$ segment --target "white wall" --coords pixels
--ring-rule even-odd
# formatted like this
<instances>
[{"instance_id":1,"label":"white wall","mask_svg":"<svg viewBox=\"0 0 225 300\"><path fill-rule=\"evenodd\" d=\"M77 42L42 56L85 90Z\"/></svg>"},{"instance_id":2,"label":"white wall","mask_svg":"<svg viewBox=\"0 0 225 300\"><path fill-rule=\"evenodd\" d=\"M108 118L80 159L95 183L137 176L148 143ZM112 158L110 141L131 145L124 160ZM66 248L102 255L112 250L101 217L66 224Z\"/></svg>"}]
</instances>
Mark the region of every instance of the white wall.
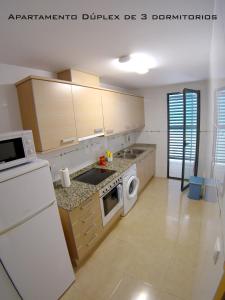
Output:
<instances>
[{"instance_id":1,"label":"white wall","mask_svg":"<svg viewBox=\"0 0 225 300\"><path fill-rule=\"evenodd\" d=\"M218 15L218 22L215 22L213 28L212 44L211 51L211 56L210 81L211 107L216 107L216 90L221 88L225 89L225 31L225 21L224 17L225 13L225 4L224 0L215 0L215 11ZM217 193L219 202L220 212L220 217L222 232L223 250L225 259L225 164L219 163L214 160L215 148L215 144L213 148L212 165L212 175L217 182ZM216 143L217 130L216 125L216 119L212 114L211 118L214 118L213 129L214 139L214 143ZM223 271L223 266L222 262L220 268L218 271L218 281ZM213 140L211 137L211 143ZM225 134L224 139L225 141ZM221 135L221 129L220 132Z\"/></svg>"},{"instance_id":2,"label":"white wall","mask_svg":"<svg viewBox=\"0 0 225 300\"><path fill-rule=\"evenodd\" d=\"M18 130L22 129L22 127L19 109L16 89L15 84L18 81L30 75L42 76L49 77L54 77L54 74L50 72L28 68L17 66L4 64L0 64L0 133L3 132Z\"/></svg>"},{"instance_id":3,"label":"white wall","mask_svg":"<svg viewBox=\"0 0 225 300\"><path fill-rule=\"evenodd\" d=\"M208 92L208 81L198 81L200 82L185 83L165 86L161 86L147 89L144 89L137 91L145 97L145 122L146 124L144 129L139 136L137 141L140 142L156 144L157 145L156 156L156 176L161 177L167 177L167 93L176 92L181 92L185 88L189 88L196 89L200 90L201 94L201 128L200 139L199 174L202 175L208 176L210 168L210 166L206 164L206 153L205 148L207 144L207 140L209 129L207 120L209 99Z\"/></svg>"}]
</instances>

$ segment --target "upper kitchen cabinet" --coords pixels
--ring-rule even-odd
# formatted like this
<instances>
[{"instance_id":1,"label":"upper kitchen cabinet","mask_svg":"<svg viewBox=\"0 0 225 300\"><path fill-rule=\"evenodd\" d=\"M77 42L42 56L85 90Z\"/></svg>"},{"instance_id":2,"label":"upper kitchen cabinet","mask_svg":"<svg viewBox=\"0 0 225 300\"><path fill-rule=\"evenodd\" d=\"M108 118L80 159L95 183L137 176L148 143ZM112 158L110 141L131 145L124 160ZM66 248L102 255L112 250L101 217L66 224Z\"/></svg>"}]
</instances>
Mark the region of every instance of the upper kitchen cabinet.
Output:
<instances>
[{"instance_id":1,"label":"upper kitchen cabinet","mask_svg":"<svg viewBox=\"0 0 225 300\"><path fill-rule=\"evenodd\" d=\"M121 105L123 112L123 125L124 131L126 131L138 129L143 128L145 124L144 111L144 101L142 97L140 97L124 94L122 98L122 101Z\"/></svg>"},{"instance_id":2,"label":"upper kitchen cabinet","mask_svg":"<svg viewBox=\"0 0 225 300\"><path fill-rule=\"evenodd\" d=\"M145 123L144 114L144 101L142 97L138 97L126 94L119 93L110 91L102 91L102 102L103 110L104 124L105 134L110 135L137 129L143 128Z\"/></svg>"},{"instance_id":3,"label":"upper kitchen cabinet","mask_svg":"<svg viewBox=\"0 0 225 300\"><path fill-rule=\"evenodd\" d=\"M64 83L32 78L28 78L28 79L18 83L17 88L23 126L24 129L31 129L33 132L36 149L38 152L56 149L66 145L72 145L77 143L77 138L72 91L71 85Z\"/></svg>"},{"instance_id":4,"label":"upper kitchen cabinet","mask_svg":"<svg viewBox=\"0 0 225 300\"><path fill-rule=\"evenodd\" d=\"M132 106L131 116L132 128L135 129L139 129L144 127L145 126L145 122L144 105L144 100L142 97L132 96L131 102L132 102L131 106Z\"/></svg>"},{"instance_id":5,"label":"upper kitchen cabinet","mask_svg":"<svg viewBox=\"0 0 225 300\"><path fill-rule=\"evenodd\" d=\"M119 133L124 131L124 124L125 102L122 94L116 92L103 90L102 93L102 106L103 110L104 126L105 135L111 135Z\"/></svg>"},{"instance_id":6,"label":"upper kitchen cabinet","mask_svg":"<svg viewBox=\"0 0 225 300\"><path fill-rule=\"evenodd\" d=\"M143 98L115 91L94 87L79 85L61 80L30 76L21 81L16 84L18 95L22 121L24 129L32 129L37 153L38 152L48 151L76 144L80 141L90 138L102 135L111 135L130 131L144 127L144 109Z\"/></svg>"},{"instance_id":7,"label":"upper kitchen cabinet","mask_svg":"<svg viewBox=\"0 0 225 300\"><path fill-rule=\"evenodd\" d=\"M78 139L82 140L104 134L103 123L102 102L101 99L101 90L96 89L87 87L73 85L72 87L74 106L75 112L76 124Z\"/></svg>"}]
</instances>

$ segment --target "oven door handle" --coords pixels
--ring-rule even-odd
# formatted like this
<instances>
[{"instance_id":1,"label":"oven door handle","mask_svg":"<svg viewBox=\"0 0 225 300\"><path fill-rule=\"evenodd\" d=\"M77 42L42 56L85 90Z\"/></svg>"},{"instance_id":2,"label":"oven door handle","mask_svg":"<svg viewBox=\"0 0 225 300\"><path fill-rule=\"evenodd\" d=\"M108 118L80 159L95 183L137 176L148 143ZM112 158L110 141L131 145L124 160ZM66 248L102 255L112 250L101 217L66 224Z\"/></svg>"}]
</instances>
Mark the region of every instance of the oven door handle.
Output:
<instances>
[{"instance_id":1,"label":"oven door handle","mask_svg":"<svg viewBox=\"0 0 225 300\"><path fill-rule=\"evenodd\" d=\"M119 195L119 202L122 198L123 194L123 189L122 184L120 184L117 186L117 190Z\"/></svg>"}]
</instances>

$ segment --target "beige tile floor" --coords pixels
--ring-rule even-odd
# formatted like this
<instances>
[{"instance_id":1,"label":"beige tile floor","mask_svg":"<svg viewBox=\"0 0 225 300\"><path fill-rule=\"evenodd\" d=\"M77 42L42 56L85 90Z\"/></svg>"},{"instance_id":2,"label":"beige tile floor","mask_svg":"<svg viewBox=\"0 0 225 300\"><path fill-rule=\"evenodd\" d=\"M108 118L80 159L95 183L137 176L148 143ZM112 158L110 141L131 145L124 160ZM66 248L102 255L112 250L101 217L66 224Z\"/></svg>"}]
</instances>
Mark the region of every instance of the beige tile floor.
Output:
<instances>
[{"instance_id":1,"label":"beige tile floor","mask_svg":"<svg viewBox=\"0 0 225 300\"><path fill-rule=\"evenodd\" d=\"M211 271L206 262L211 255L210 250L213 246L214 238L218 231L217 210L215 203L208 203L204 201L189 200L185 193L180 193L180 181L155 178L148 185L140 196L138 201L130 213L122 219L85 264L76 273L76 281L61 299L66 300L104 300L108 299L119 300L211 300L217 282L212 283L209 277L203 275ZM214 229L207 230L209 226Z\"/></svg>"}]
</instances>

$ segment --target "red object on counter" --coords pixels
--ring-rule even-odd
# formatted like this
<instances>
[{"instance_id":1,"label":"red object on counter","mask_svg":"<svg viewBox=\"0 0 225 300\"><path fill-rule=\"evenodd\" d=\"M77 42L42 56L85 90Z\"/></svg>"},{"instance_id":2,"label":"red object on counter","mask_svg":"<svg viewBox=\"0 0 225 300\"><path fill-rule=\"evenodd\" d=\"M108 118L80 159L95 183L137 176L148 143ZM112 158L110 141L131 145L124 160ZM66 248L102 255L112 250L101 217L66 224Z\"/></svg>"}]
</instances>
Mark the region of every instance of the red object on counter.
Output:
<instances>
[{"instance_id":1,"label":"red object on counter","mask_svg":"<svg viewBox=\"0 0 225 300\"><path fill-rule=\"evenodd\" d=\"M105 156L101 156L100 155L98 164L101 166L106 166L106 160Z\"/></svg>"}]
</instances>

